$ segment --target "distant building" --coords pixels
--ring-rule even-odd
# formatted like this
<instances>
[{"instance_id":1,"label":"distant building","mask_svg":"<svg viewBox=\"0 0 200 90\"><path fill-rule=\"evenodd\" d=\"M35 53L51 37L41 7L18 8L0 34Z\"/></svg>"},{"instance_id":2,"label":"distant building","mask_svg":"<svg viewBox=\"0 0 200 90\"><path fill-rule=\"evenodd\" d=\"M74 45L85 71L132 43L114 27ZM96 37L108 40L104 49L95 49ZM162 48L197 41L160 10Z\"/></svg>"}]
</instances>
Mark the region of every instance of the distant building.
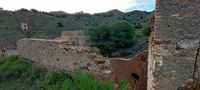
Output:
<instances>
[{"instance_id":1,"label":"distant building","mask_svg":"<svg viewBox=\"0 0 200 90\"><path fill-rule=\"evenodd\" d=\"M26 23L21 23L21 29L24 31L28 31L28 24Z\"/></svg>"},{"instance_id":2,"label":"distant building","mask_svg":"<svg viewBox=\"0 0 200 90\"><path fill-rule=\"evenodd\" d=\"M2 6L1 8L0 6L0 10L3 10Z\"/></svg>"}]
</instances>

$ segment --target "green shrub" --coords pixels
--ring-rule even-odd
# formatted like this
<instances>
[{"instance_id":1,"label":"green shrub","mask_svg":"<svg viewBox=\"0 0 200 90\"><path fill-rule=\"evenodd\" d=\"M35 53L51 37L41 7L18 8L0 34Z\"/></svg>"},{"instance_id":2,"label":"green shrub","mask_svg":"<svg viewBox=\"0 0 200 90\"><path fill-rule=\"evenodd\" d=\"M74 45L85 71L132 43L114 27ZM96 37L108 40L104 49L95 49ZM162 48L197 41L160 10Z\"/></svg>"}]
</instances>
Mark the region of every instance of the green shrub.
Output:
<instances>
[{"instance_id":1,"label":"green shrub","mask_svg":"<svg viewBox=\"0 0 200 90\"><path fill-rule=\"evenodd\" d=\"M102 81L102 82L97 78L93 77L90 72L85 73L79 72L81 71L76 71L72 77L69 75L63 72L55 73L57 72L50 71L42 68L36 67L20 59L16 56L7 56L9 57L1 58L0 59L0 86L2 90L22 90L20 89L27 90L114 90L116 89L111 82L106 81ZM118 86L117 90L129 90L129 87L124 80L120 80L119 87Z\"/></svg>"},{"instance_id":2,"label":"green shrub","mask_svg":"<svg viewBox=\"0 0 200 90\"><path fill-rule=\"evenodd\" d=\"M21 72L25 72L30 74L34 74L40 71L44 71L44 69L32 66L32 65L20 59L15 55L11 55L13 56L4 57L6 58L1 59L0 66L0 70L5 71Z\"/></svg>"},{"instance_id":3,"label":"green shrub","mask_svg":"<svg viewBox=\"0 0 200 90\"><path fill-rule=\"evenodd\" d=\"M107 81L105 81L101 83L101 85L100 90L114 90L114 87L112 83Z\"/></svg>"},{"instance_id":4,"label":"green shrub","mask_svg":"<svg viewBox=\"0 0 200 90\"><path fill-rule=\"evenodd\" d=\"M73 84L71 80L65 80L62 84L61 86L62 90L72 90L73 88Z\"/></svg>"},{"instance_id":5,"label":"green shrub","mask_svg":"<svg viewBox=\"0 0 200 90\"><path fill-rule=\"evenodd\" d=\"M45 69L32 66L32 65L20 59L15 55L14 55L3 58L0 58L0 87L4 90L8 90L21 89L21 85L22 86L27 89L34 90L39 89L40 87L40 85L36 83L37 80L41 81L41 80L43 76L46 71ZM14 82L16 83L13 83Z\"/></svg>"},{"instance_id":6,"label":"green shrub","mask_svg":"<svg viewBox=\"0 0 200 90\"><path fill-rule=\"evenodd\" d=\"M46 88L48 90L60 90L60 83L56 82L58 83L51 85L47 85Z\"/></svg>"},{"instance_id":7,"label":"green shrub","mask_svg":"<svg viewBox=\"0 0 200 90\"><path fill-rule=\"evenodd\" d=\"M140 23L137 24L133 27L136 29L141 29L142 27Z\"/></svg>"},{"instance_id":8,"label":"green shrub","mask_svg":"<svg viewBox=\"0 0 200 90\"><path fill-rule=\"evenodd\" d=\"M141 38L141 35L140 34L136 34L136 38Z\"/></svg>"},{"instance_id":9,"label":"green shrub","mask_svg":"<svg viewBox=\"0 0 200 90\"><path fill-rule=\"evenodd\" d=\"M61 22L57 22L57 27L63 27L63 24Z\"/></svg>"},{"instance_id":10,"label":"green shrub","mask_svg":"<svg viewBox=\"0 0 200 90\"><path fill-rule=\"evenodd\" d=\"M146 26L142 31L142 34L145 36L150 36L151 32L151 27L150 26Z\"/></svg>"},{"instance_id":11,"label":"green shrub","mask_svg":"<svg viewBox=\"0 0 200 90\"><path fill-rule=\"evenodd\" d=\"M91 46L98 47L101 51L101 52L104 56L107 55L109 56L111 52L115 51L117 47L118 48L125 48L133 46L137 41L137 39L135 37L135 30L132 25L131 26L128 22L122 21L124 22L121 22L110 25L103 24L98 26L99 27L92 27L88 28L87 33L90 37L89 38L89 42L93 43L92 44Z\"/></svg>"},{"instance_id":12,"label":"green shrub","mask_svg":"<svg viewBox=\"0 0 200 90\"><path fill-rule=\"evenodd\" d=\"M117 89L118 90L131 90L131 88L126 82L124 78L120 78L119 85Z\"/></svg>"},{"instance_id":13,"label":"green shrub","mask_svg":"<svg viewBox=\"0 0 200 90\"><path fill-rule=\"evenodd\" d=\"M79 90L97 90L100 82L99 79L95 78L89 73L82 74L78 73L75 73L74 77L73 77L75 85L76 85L76 89Z\"/></svg>"},{"instance_id":14,"label":"green shrub","mask_svg":"<svg viewBox=\"0 0 200 90\"><path fill-rule=\"evenodd\" d=\"M66 74L62 72L58 73L56 73L52 71L48 71L45 76L45 78L44 82L48 84L54 84L56 82L61 82L69 78L69 75Z\"/></svg>"},{"instance_id":15,"label":"green shrub","mask_svg":"<svg viewBox=\"0 0 200 90\"><path fill-rule=\"evenodd\" d=\"M4 70L18 71L26 71L27 72L28 71L28 67L30 67L30 63L29 65L28 63L21 60L16 57L18 56L7 56L9 57L4 57L6 58L2 59L0 69L1 70L6 71Z\"/></svg>"}]
</instances>

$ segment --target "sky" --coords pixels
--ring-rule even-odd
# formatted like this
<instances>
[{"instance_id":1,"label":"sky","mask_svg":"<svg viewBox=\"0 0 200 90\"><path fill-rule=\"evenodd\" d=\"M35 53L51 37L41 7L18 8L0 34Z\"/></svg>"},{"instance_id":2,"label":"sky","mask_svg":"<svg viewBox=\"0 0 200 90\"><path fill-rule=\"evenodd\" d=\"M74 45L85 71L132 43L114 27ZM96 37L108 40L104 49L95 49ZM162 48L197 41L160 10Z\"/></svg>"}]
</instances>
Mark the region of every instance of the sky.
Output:
<instances>
[{"instance_id":1,"label":"sky","mask_svg":"<svg viewBox=\"0 0 200 90\"><path fill-rule=\"evenodd\" d=\"M90 14L96 13L105 12L110 10L117 9L123 12L127 12L135 10L148 11L153 11L155 8L155 0L0 0L0 7L1 7L5 10L10 10L14 11L22 8L31 9L35 9L40 11L44 11L48 12L53 11L64 11L68 13L73 13L82 11L86 13L92 13Z\"/></svg>"}]
</instances>

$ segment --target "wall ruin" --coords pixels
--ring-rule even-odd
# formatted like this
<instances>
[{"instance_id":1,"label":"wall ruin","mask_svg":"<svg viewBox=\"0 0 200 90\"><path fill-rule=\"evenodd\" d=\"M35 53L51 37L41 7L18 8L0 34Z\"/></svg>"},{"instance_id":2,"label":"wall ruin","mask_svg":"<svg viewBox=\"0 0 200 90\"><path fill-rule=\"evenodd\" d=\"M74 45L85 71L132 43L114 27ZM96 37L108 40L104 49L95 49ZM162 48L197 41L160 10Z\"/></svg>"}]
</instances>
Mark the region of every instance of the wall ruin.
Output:
<instances>
[{"instance_id":1,"label":"wall ruin","mask_svg":"<svg viewBox=\"0 0 200 90\"><path fill-rule=\"evenodd\" d=\"M27 61L32 63L37 66L43 67L56 71L62 71L72 75L75 70L80 70L84 72L88 71L92 71L92 73L98 73L93 75L99 77L103 80L106 80L113 81L111 77L113 72L110 65L110 61L109 60L102 57L98 48L82 47L77 46L73 46L71 42L57 40L37 39L22 39L17 42L17 46L18 56L26 60Z\"/></svg>"},{"instance_id":2,"label":"wall ruin","mask_svg":"<svg viewBox=\"0 0 200 90\"><path fill-rule=\"evenodd\" d=\"M112 67L114 70L114 74L115 78L114 81L118 83L120 78L124 77L127 82L132 88L132 89L139 90L146 90L147 84L147 59L148 51L144 51L140 53L134 57L130 59L124 59L120 58L112 59L111 60L113 66Z\"/></svg>"},{"instance_id":3,"label":"wall ruin","mask_svg":"<svg viewBox=\"0 0 200 90\"><path fill-rule=\"evenodd\" d=\"M105 73L111 73L110 68L110 64L109 60L102 58L104 57L100 54L100 50L97 48L88 47L84 46L80 46L83 45L84 41L79 42L79 41L74 42L73 40L71 41L65 39L67 38L59 38L53 40L49 39L22 39L17 41L17 48L18 56L25 59L30 62L34 63L36 65L44 67L55 70L55 71L60 70L64 71L70 74L71 74L77 69L79 69L83 71L92 71L94 72L105 71ZM78 32L78 34L74 36L71 37L76 40L79 39L78 35L80 35L79 33L84 33L84 31L75 31L75 33ZM63 34L68 34L72 35L71 31L67 32L63 32L62 35L63 37L64 35ZM76 44L80 44L80 45L76 45Z\"/></svg>"},{"instance_id":4,"label":"wall ruin","mask_svg":"<svg viewBox=\"0 0 200 90\"><path fill-rule=\"evenodd\" d=\"M26 23L21 23L21 29L24 31L28 31L28 24Z\"/></svg>"},{"instance_id":5,"label":"wall ruin","mask_svg":"<svg viewBox=\"0 0 200 90\"><path fill-rule=\"evenodd\" d=\"M61 37L55 38L58 40L70 41L76 46L86 46L85 37L85 31L83 30L78 30L74 31L62 31L61 33Z\"/></svg>"},{"instance_id":6,"label":"wall ruin","mask_svg":"<svg viewBox=\"0 0 200 90\"><path fill-rule=\"evenodd\" d=\"M17 41L17 46L18 56L25 59L27 61L39 66L43 67L57 71L63 71L68 73L71 74L77 69L84 71L92 71L92 75L101 78L102 80L106 80L117 83L119 82L119 78L124 77L126 81L130 84L130 86L136 90L146 90L147 72L147 58L148 52L146 51L140 53L134 57L130 59L114 58L107 58L103 57L100 53L100 51L98 48L90 47L85 46L85 40L81 41L83 39L84 35L84 31L80 30L76 31L68 31L62 32L62 36L55 39L49 40L51 39L22 39Z\"/></svg>"},{"instance_id":7,"label":"wall ruin","mask_svg":"<svg viewBox=\"0 0 200 90\"><path fill-rule=\"evenodd\" d=\"M156 0L155 19L153 26L152 25L151 41L149 45L148 72L148 81L147 90L199 90L200 85L199 81L200 77L199 71L200 61L200 57L199 53L200 49L200 17L199 19L200 13L200 4L199 0Z\"/></svg>"}]
</instances>

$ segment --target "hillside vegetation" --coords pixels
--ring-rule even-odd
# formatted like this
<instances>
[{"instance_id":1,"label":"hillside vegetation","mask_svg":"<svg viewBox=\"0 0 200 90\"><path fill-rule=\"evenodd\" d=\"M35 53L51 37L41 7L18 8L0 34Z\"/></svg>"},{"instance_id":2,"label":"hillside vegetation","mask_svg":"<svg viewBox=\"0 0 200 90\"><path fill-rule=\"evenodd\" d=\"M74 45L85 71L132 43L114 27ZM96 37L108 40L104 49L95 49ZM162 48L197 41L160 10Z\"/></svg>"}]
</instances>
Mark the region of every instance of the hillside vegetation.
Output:
<instances>
[{"instance_id":1,"label":"hillside vegetation","mask_svg":"<svg viewBox=\"0 0 200 90\"><path fill-rule=\"evenodd\" d=\"M139 11L134 11L126 13L124 13L118 10L112 10L107 12L101 13L91 14L80 12L73 14L69 14L61 11L53 12L48 12L50 13L38 11L34 9L28 10L24 9L20 9L22 10L12 11L0 11L0 48L5 48L9 49L16 48L15 44L17 40L21 39L22 38L54 38L60 36L61 31L72 30L85 30L89 27L95 27L101 24L112 24L117 22L126 21L133 25L138 25L138 24L143 26L149 25L151 14L151 12ZM28 32L24 31L22 31L21 26L20 28L21 23L28 23L28 27L29 31ZM62 26L58 26L58 23L62 24Z\"/></svg>"},{"instance_id":2,"label":"hillside vegetation","mask_svg":"<svg viewBox=\"0 0 200 90\"><path fill-rule=\"evenodd\" d=\"M88 28L87 32L90 37L88 41L90 41L91 45L91 46L96 47L100 49L102 55L106 56L110 56L111 53L117 49L115 48L128 48L132 46L137 43L137 40L135 36L135 30L133 26L127 22L123 21L125 22L119 22L114 24L108 25L104 24L97 26L99 27L94 27Z\"/></svg>"},{"instance_id":3,"label":"hillside vegetation","mask_svg":"<svg viewBox=\"0 0 200 90\"><path fill-rule=\"evenodd\" d=\"M117 87L114 86L111 82L105 81L102 82L97 78L92 77L92 76L89 72L85 74L77 71L73 76L71 76L63 72L56 72L52 71L42 68L36 67L20 59L16 56L7 56L9 57L1 58L0 59L0 90L130 90L130 88L125 82L122 78L120 82L119 81L119 86Z\"/></svg>"}]
</instances>

